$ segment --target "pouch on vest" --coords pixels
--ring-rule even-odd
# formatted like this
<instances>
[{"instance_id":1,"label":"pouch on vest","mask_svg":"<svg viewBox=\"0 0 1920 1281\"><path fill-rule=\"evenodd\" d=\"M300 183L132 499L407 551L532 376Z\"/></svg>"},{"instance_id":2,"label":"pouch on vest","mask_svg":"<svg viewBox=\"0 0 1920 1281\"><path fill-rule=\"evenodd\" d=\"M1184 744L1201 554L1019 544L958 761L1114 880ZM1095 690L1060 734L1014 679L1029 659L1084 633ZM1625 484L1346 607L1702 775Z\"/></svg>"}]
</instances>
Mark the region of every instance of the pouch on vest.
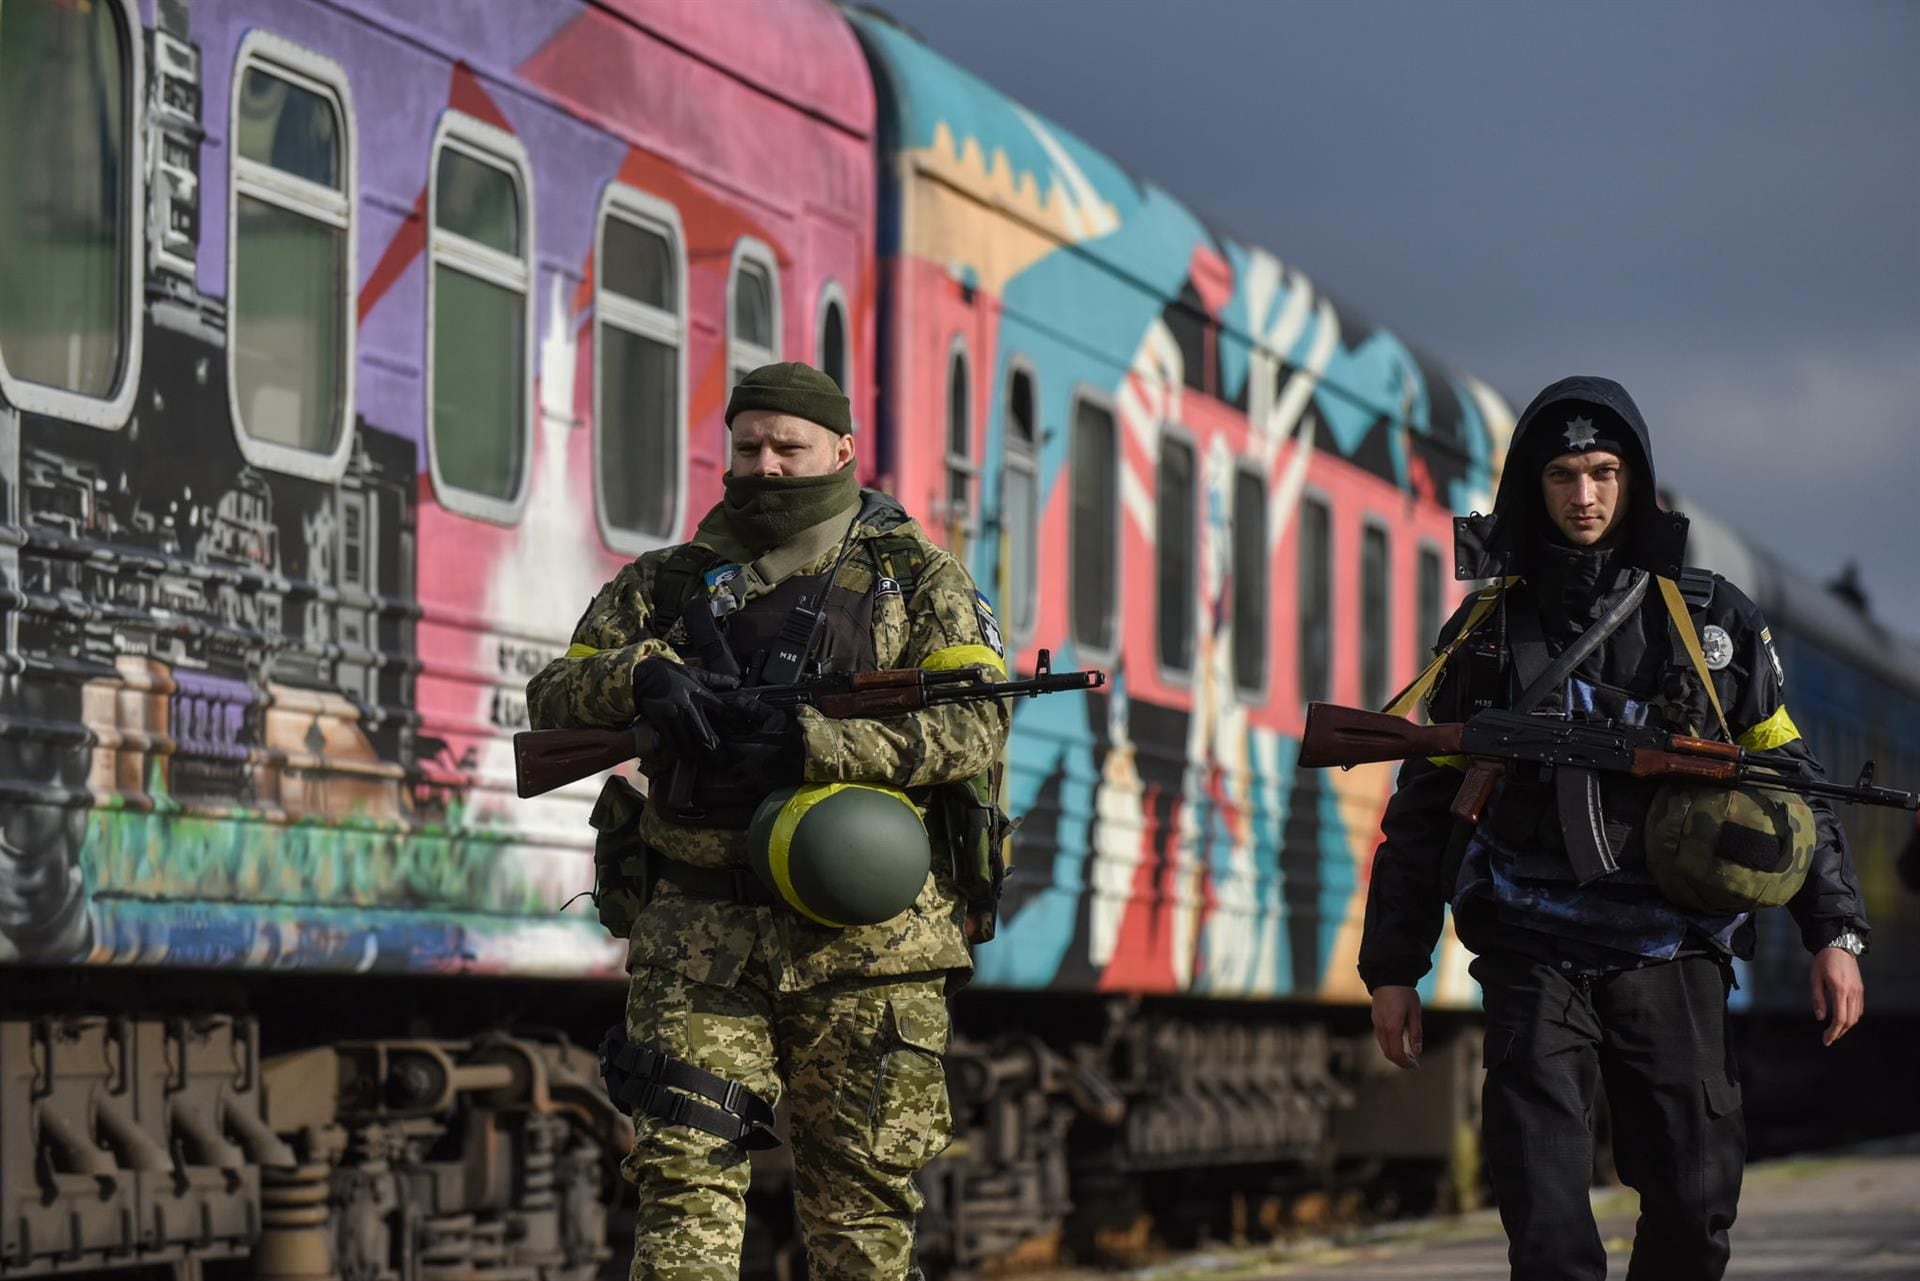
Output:
<instances>
[{"instance_id":1,"label":"pouch on vest","mask_svg":"<svg viewBox=\"0 0 1920 1281\"><path fill-rule=\"evenodd\" d=\"M954 887L966 908L966 933L970 944L986 943L996 933L998 901L1010 863L1012 835L1019 823L1009 818L1000 804L1004 779L1004 763L997 762L988 769L967 779L946 784L935 790L934 803L941 818L950 855Z\"/></svg>"},{"instance_id":2,"label":"pouch on vest","mask_svg":"<svg viewBox=\"0 0 1920 1281\"><path fill-rule=\"evenodd\" d=\"M595 884L591 897L602 925L617 939L626 939L650 895L646 846L639 839L640 822L647 799L627 778L614 774L608 778L588 820L597 833L594 852Z\"/></svg>"}]
</instances>

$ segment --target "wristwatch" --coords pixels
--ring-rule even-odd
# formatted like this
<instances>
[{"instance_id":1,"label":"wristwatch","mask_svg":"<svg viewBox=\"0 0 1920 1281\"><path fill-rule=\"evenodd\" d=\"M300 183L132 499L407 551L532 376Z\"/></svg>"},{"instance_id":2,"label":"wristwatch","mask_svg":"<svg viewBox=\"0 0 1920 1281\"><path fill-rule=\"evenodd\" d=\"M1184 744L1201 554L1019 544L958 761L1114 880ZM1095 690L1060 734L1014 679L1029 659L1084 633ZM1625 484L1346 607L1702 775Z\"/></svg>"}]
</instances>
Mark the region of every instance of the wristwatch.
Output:
<instances>
[{"instance_id":1,"label":"wristwatch","mask_svg":"<svg viewBox=\"0 0 1920 1281\"><path fill-rule=\"evenodd\" d=\"M1860 935L1848 928L1827 942L1824 946L1843 949L1857 958L1866 951L1866 943Z\"/></svg>"}]
</instances>

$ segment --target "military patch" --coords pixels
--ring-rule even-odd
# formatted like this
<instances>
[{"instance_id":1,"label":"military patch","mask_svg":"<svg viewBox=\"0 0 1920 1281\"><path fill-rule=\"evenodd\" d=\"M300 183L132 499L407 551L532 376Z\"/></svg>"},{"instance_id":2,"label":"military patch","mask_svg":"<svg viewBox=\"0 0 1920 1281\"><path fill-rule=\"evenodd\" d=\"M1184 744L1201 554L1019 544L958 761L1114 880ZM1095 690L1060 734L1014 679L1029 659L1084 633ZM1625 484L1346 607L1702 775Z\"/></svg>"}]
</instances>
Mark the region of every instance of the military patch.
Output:
<instances>
[{"instance_id":1,"label":"military patch","mask_svg":"<svg viewBox=\"0 0 1920 1281\"><path fill-rule=\"evenodd\" d=\"M1004 659L1005 653L1003 641L999 626L987 598L976 587L975 596L975 608L976 618L986 643L996 654Z\"/></svg>"},{"instance_id":2,"label":"military patch","mask_svg":"<svg viewBox=\"0 0 1920 1281\"><path fill-rule=\"evenodd\" d=\"M1774 672L1777 684L1784 687L1784 669L1771 638L1770 628L1763 627L1760 633L1761 642Z\"/></svg>"},{"instance_id":3,"label":"military patch","mask_svg":"<svg viewBox=\"0 0 1920 1281\"><path fill-rule=\"evenodd\" d=\"M879 577L876 582L874 589L874 593L876 597L889 595L898 596L902 594L900 585L897 580L889 577Z\"/></svg>"},{"instance_id":4,"label":"military patch","mask_svg":"<svg viewBox=\"0 0 1920 1281\"><path fill-rule=\"evenodd\" d=\"M726 616L740 608L741 604L732 586L743 568L738 564L722 564L709 569L703 574L712 612L716 618Z\"/></svg>"},{"instance_id":5,"label":"military patch","mask_svg":"<svg viewBox=\"0 0 1920 1281\"><path fill-rule=\"evenodd\" d=\"M1733 658L1734 648L1728 631L1717 625L1710 624L1703 628L1700 637L1703 654L1707 668L1716 671L1722 670L1729 666Z\"/></svg>"}]
</instances>

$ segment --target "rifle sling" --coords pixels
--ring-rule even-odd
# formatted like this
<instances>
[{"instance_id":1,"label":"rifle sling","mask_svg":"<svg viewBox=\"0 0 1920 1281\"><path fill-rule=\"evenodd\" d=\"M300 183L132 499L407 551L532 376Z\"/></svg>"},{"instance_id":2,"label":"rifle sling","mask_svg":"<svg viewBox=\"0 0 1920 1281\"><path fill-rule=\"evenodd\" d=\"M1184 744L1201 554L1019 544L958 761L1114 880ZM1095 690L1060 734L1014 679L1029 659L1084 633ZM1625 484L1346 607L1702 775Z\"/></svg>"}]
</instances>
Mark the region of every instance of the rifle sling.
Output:
<instances>
[{"instance_id":1,"label":"rifle sling","mask_svg":"<svg viewBox=\"0 0 1920 1281\"><path fill-rule=\"evenodd\" d=\"M1659 587L1675 630L1704 689L1726 741L1734 743L1716 687L1706 663L1699 639L1680 589L1674 580L1661 576Z\"/></svg>"},{"instance_id":2,"label":"rifle sling","mask_svg":"<svg viewBox=\"0 0 1920 1281\"><path fill-rule=\"evenodd\" d=\"M1386 715L1404 716L1435 686L1454 654L1480 625L1491 615L1505 591L1520 580L1516 577L1509 577L1480 591L1460 629L1449 642L1439 648L1435 656L1416 678L1391 699L1381 711Z\"/></svg>"},{"instance_id":3,"label":"rifle sling","mask_svg":"<svg viewBox=\"0 0 1920 1281\"><path fill-rule=\"evenodd\" d=\"M1649 574L1640 570L1606 613L1551 660L1536 595L1530 591L1519 608L1508 613L1515 676L1524 686L1509 711L1530 714L1550 693L1562 689L1569 676L1632 616L1645 598ZM1598 776L1593 770L1562 765L1554 768L1554 788L1557 813L1570 865L1578 882L1583 885L1617 870L1619 865L1606 838Z\"/></svg>"},{"instance_id":4,"label":"rifle sling","mask_svg":"<svg viewBox=\"0 0 1920 1281\"><path fill-rule=\"evenodd\" d=\"M786 543L747 565L743 568L744 588L740 601L741 605L764 593L819 558L846 538L858 513L858 507L843 511L816 525L800 532Z\"/></svg>"},{"instance_id":5,"label":"rifle sling","mask_svg":"<svg viewBox=\"0 0 1920 1281\"><path fill-rule=\"evenodd\" d=\"M1636 612L1645 597L1650 574L1637 570L1630 584L1606 613L1542 669L1537 666L1548 652L1537 603L1530 592L1524 609L1509 616L1516 676L1522 683L1522 691L1509 710L1530 713L1552 692L1561 688L1568 677Z\"/></svg>"}]
</instances>

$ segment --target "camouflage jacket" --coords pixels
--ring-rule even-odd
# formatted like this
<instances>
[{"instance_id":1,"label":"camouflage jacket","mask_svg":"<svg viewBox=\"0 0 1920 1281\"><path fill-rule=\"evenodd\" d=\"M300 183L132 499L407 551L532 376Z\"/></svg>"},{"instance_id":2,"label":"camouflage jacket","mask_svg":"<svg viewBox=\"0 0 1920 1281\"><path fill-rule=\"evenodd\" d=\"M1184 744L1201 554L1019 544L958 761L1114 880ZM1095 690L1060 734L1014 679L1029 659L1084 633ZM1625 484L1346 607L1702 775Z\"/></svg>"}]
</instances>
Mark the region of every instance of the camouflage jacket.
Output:
<instances>
[{"instance_id":1,"label":"camouflage jacket","mask_svg":"<svg viewBox=\"0 0 1920 1281\"><path fill-rule=\"evenodd\" d=\"M630 932L629 964L666 966L696 981L730 986L753 958L769 964L781 991L798 991L838 978L892 976L972 967L961 926L964 910L949 884L947 851L935 847L933 873L911 909L879 925L842 929L819 926L785 907L761 908L691 897L661 884ZM665 548L643 554L602 587L574 629L570 650L530 680L527 699L533 728L621 727L633 720L632 670L654 656L699 665L675 646L685 644L682 626L664 630L655 609L654 578L675 549ZM947 706L884 719L831 719L802 708L808 782L865 782L913 789L972 777L1000 758L1009 732L1009 713L1003 702ZM886 529L864 520L852 533L862 543L877 537L917 539L924 562L908 600L897 592L879 594L873 604L873 648L881 668L939 666L959 653L999 652L997 627L965 567L909 521ZM642 839L671 858L704 866L745 865L746 833L678 825L658 807L649 806L640 827ZM874 559L855 550L835 581L856 592L872 586ZM825 573L839 553L835 547L793 572L802 575Z\"/></svg>"}]
</instances>

